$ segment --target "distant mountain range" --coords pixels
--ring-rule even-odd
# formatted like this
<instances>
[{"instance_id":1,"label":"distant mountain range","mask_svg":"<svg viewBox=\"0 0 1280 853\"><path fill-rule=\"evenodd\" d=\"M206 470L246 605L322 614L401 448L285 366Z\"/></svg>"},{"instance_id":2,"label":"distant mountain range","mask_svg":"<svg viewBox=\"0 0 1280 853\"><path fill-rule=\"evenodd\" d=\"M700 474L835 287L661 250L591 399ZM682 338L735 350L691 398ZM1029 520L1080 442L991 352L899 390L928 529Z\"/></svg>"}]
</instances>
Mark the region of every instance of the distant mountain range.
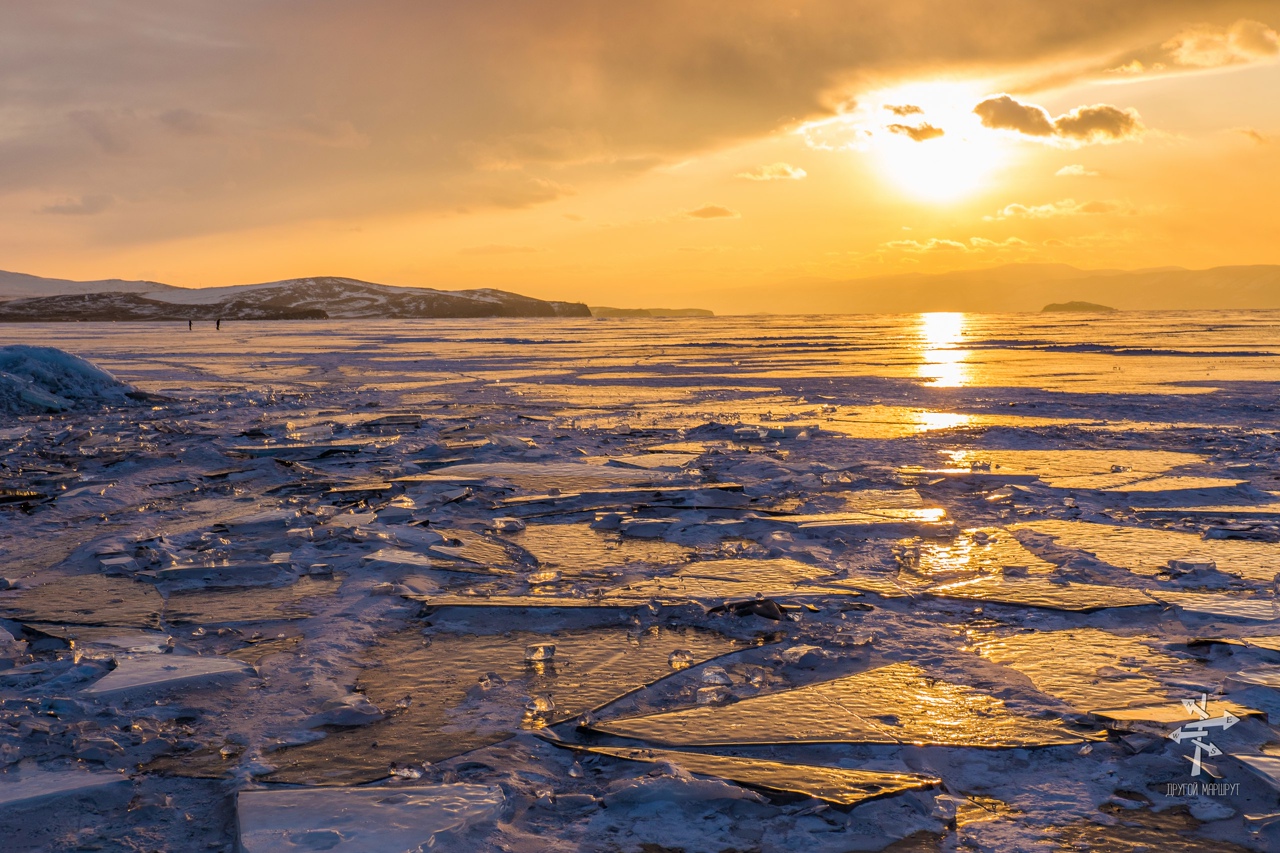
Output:
<instances>
[{"instance_id":1,"label":"distant mountain range","mask_svg":"<svg viewBox=\"0 0 1280 853\"><path fill-rule=\"evenodd\" d=\"M1060 264L1014 264L991 268L935 274L911 273L842 280L808 278L791 280L767 288L749 287L694 294L700 303L732 307L734 313L907 313L937 311L996 312L1037 312L1050 303L1089 302L1131 310L1280 309L1280 265L1227 266L1195 271L1174 267L1130 271L1106 269L1086 270Z\"/></svg>"},{"instance_id":2,"label":"distant mountain range","mask_svg":"<svg viewBox=\"0 0 1280 853\"><path fill-rule=\"evenodd\" d=\"M993 268L933 274L911 273L846 280L797 279L766 288L755 286L703 292L698 301L724 307L724 313L828 314L907 313L934 311L1001 312L1039 312L1049 304L1089 303L1127 310L1280 309L1280 265L1227 266L1195 271L1174 267L1140 270L1084 270L1060 264L1013 264ZM77 282L0 271L0 321L334 319L533 317L709 317L712 311L701 309L661 309L591 308L581 303L546 301L495 289L451 291L384 285L337 277L300 278L268 283L197 289L146 281L109 280Z\"/></svg>"},{"instance_id":3,"label":"distant mountain range","mask_svg":"<svg viewBox=\"0 0 1280 853\"><path fill-rule=\"evenodd\" d=\"M269 283L198 289L181 288L155 282L111 280L80 282L41 278L17 273L0 272L0 322L48 321L227 320L536 317L591 317L585 304L542 300L493 289L451 291L382 285L347 278L325 277L293 279Z\"/></svg>"}]
</instances>

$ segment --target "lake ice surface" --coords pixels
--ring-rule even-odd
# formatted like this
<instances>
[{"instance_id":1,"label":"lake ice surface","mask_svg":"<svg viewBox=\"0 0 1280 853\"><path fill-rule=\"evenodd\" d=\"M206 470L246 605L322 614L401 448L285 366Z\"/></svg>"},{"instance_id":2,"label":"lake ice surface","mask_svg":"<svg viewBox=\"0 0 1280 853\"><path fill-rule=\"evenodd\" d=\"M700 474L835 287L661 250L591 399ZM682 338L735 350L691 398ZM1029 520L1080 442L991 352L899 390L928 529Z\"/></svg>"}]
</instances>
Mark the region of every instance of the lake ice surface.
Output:
<instances>
[{"instance_id":1,"label":"lake ice surface","mask_svg":"<svg viewBox=\"0 0 1280 853\"><path fill-rule=\"evenodd\" d=\"M66 384L48 414L4 415L0 432L0 708L0 826L13 849L268 849L416 849L437 839L459 850L998 850L1275 849L1280 842L1275 765L1280 616L1279 312L1067 316L934 314L872 317L229 323L220 331L153 324L6 325L5 344L59 347L153 398L76 397ZM1169 735L1186 727L1203 732L1201 749Z\"/></svg>"}]
</instances>

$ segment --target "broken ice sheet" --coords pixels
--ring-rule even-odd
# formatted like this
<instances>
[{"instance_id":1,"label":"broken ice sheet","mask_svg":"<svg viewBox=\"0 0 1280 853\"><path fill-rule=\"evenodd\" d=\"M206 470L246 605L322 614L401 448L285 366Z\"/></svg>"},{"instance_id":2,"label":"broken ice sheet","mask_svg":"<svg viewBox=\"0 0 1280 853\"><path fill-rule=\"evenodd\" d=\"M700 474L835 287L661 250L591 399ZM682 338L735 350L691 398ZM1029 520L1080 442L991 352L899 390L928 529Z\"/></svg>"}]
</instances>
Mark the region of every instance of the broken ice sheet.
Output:
<instances>
[{"instance_id":1,"label":"broken ice sheet","mask_svg":"<svg viewBox=\"0 0 1280 853\"><path fill-rule=\"evenodd\" d=\"M941 780L915 774L849 769L817 765L787 763L755 758L722 756L704 753L619 747L574 747L590 753L649 763L670 762L691 773L722 778L746 785L780 792L804 795L841 805L852 805L879 797L937 786Z\"/></svg>"},{"instance_id":2,"label":"broken ice sheet","mask_svg":"<svg viewBox=\"0 0 1280 853\"><path fill-rule=\"evenodd\" d=\"M1280 791L1280 756L1274 755L1233 753L1231 756L1244 764L1252 771L1267 782L1272 787Z\"/></svg>"},{"instance_id":3,"label":"broken ice sheet","mask_svg":"<svg viewBox=\"0 0 1280 853\"><path fill-rule=\"evenodd\" d=\"M1006 636L978 635L973 645L979 654L995 663L1011 668L1028 677L1039 691L1063 701L1082 714L1100 708L1157 704L1169 697L1154 673L1177 676L1186 666L1179 660L1155 650L1139 637L1125 636L1093 628L1054 631L1019 633Z\"/></svg>"},{"instance_id":4,"label":"broken ice sheet","mask_svg":"<svg viewBox=\"0 0 1280 853\"><path fill-rule=\"evenodd\" d=\"M1135 481L1164 473L1176 467L1201 463L1205 458L1196 454L1167 451L1135 450L957 450L945 452L958 469L995 477L1032 475L1052 488L1102 489Z\"/></svg>"},{"instance_id":5,"label":"broken ice sheet","mask_svg":"<svg viewBox=\"0 0 1280 853\"><path fill-rule=\"evenodd\" d=\"M300 619L314 614L316 608L307 601L333 596L342 582L337 578L316 578L304 576L288 586L277 588L251 588L247 589L173 592L169 596L164 610L166 622L178 624L218 624Z\"/></svg>"},{"instance_id":6,"label":"broken ice sheet","mask_svg":"<svg viewBox=\"0 0 1280 853\"><path fill-rule=\"evenodd\" d=\"M1157 601L1138 590L1129 588L1070 582L1059 583L1040 577L1027 578L987 575L976 578L933 586L925 591L935 597L967 599L1007 605L1033 607L1057 610L1087 612L1104 609L1156 605Z\"/></svg>"},{"instance_id":7,"label":"broken ice sheet","mask_svg":"<svg viewBox=\"0 0 1280 853\"><path fill-rule=\"evenodd\" d=\"M1270 598L1252 598L1223 594L1184 593L1161 590L1152 593L1153 597L1164 603L1173 605L1186 612L1229 619L1239 619L1261 621L1271 621L1280 619L1280 601Z\"/></svg>"},{"instance_id":8,"label":"broken ice sheet","mask_svg":"<svg viewBox=\"0 0 1280 853\"><path fill-rule=\"evenodd\" d=\"M830 574L829 570L790 559L782 558L761 560L743 559L712 560L688 563L670 575L642 580L605 593L604 600L681 602L695 600L700 601L758 597L781 598L800 596L833 595L856 596L860 594L851 581L848 585L841 581L814 583L816 579Z\"/></svg>"},{"instance_id":9,"label":"broken ice sheet","mask_svg":"<svg viewBox=\"0 0 1280 853\"><path fill-rule=\"evenodd\" d=\"M457 836L474 826L497 818L506 800L500 788L464 784L386 788L345 788L244 790L238 793L236 806L240 848L245 853L328 850L343 853L403 853L436 848L447 849L459 842Z\"/></svg>"},{"instance_id":10,"label":"broken ice sheet","mask_svg":"<svg viewBox=\"0 0 1280 853\"><path fill-rule=\"evenodd\" d=\"M129 777L113 772L87 772L79 770L57 771L48 771L26 766L19 766L0 773L0 807L6 808L39 802L43 800L95 790L107 786L126 784L130 782Z\"/></svg>"},{"instance_id":11,"label":"broken ice sheet","mask_svg":"<svg viewBox=\"0 0 1280 853\"><path fill-rule=\"evenodd\" d=\"M952 541L943 542L926 540L920 541L905 540L899 544L904 568L927 577L984 572L1000 572L1017 567L1024 574L1044 574L1056 570L1057 566L1040 558L1025 548L1008 530L993 527L966 529Z\"/></svg>"},{"instance_id":12,"label":"broken ice sheet","mask_svg":"<svg viewBox=\"0 0 1280 853\"><path fill-rule=\"evenodd\" d=\"M164 603L159 593L151 585L127 579L93 574L59 578L28 589L0 594L0 614L16 619L49 623L147 628L157 628Z\"/></svg>"},{"instance_id":13,"label":"broken ice sheet","mask_svg":"<svg viewBox=\"0 0 1280 853\"><path fill-rule=\"evenodd\" d=\"M172 638L166 633L139 629L108 627L64 625L29 622L23 626L30 631L65 640L76 650L103 648L116 650L127 653L160 653L166 651Z\"/></svg>"},{"instance_id":14,"label":"broken ice sheet","mask_svg":"<svg viewBox=\"0 0 1280 853\"><path fill-rule=\"evenodd\" d=\"M821 431L837 433L854 439L897 439L939 430L1000 426L1027 427L1061 425L1080 422L1074 419L998 414L952 412L900 406L872 405L871 406L841 407L823 417L819 424Z\"/></svg>"},{"instance_id":15,"label":"broken ice sheet","mask_svg":"<svg viewBox=\"0 0 1280 853\"><path fill-rule=\"evenodd\" d=\"M1232 680L1238 682L1275 688L1280 688L1280 667L1274 666L1265 666L1239 671L1229 676Z\"/></svg>"},{"instance_id":16,"label":"broken ice sheet","mask_svg":"<svg viewBox=\"0 0 1280 853\"><path fill-rule=\"evenodd\" d=\"M662 470L677 471L687 466L699 457L694 454L668 452L664 453L651 452L636 455L603 457L607 464L650 470Z\"/></svg>"},{"instance_id":17,"label":"broken ice sheet","mask_svg":"<svg viewBox=\"0 0 1280 853\"><path fill-rule=\"evenodd\" d=\"M699 707L592 724L592 730L667 746L719 746L802 743L869 743L988 747L1026 747L1080 742L1083 737L1056 723L1019 716L1005 709L1003 702L981 691L932 677L913 663L896 663L842 678L744 699L732 705Z\"/></svg>"},{"instance_id":18,"label":"broken ice sheet","mask_svg":"<svg viewBox=\"0 0 1280 853\"><path fill-rule=\"evenodd\" d=\"M506 568L511 569L529 566L535 561L520 548L502 539L459 528L434 528L435 532L446 538L442 543L429 545L428 551L433 556L490 568Z\"/></svg>"},{"instance_id":19,"label":"broken ice sheet","mask_svg":"<svg viewBox=\"0 0 1280 853\"><path fill-rule=\"evenodd\" d=\"M257 445L236 445L225 448L229 454L250 457L278 457L288 459L312 459L342 453L356 453L368 448L389 443L395 440L395 436L381 438L354 438L321 442L285 442Z\"/></svg>"},{"instance_id":20,"label":"broken ice sheet","mask_svg":"<svg viewBox=\"0 0 1280 853\"><path fill-rule=\"evenodd\" d=\"M176 565L157 570L139 573L158 582L193 584L205 588L233 588L270 585L283 579L289 566L275 563L232 563L219 565Z\"/></svg>"},{"instance_id":21,"label":"broken ice sheet","mask_svg":"<svg viewBox=\"0 0 1280 853\"><path fill-rule=\"evenodd\" d=\"M1153 705L1139 705L1126 707L1094 709L1090 711L1093 716L1105 720L1120 723L1150 723L1163 726L1194 721L1203 717L1194 713L1182 702L1167 702ZM1214 717L1220 717L1224 711L1238 718L1253 717L1266 717L1262 711L1244 706L1215 696L1207 700L1208 710Z\"/></svg>"},{"instance_id":22,"label":"broken ice sheet","mask_svg":"<svg viewBox=\"0 0 1280 853\"><path fill-rule=\"evenodd\" d=\"M585 523L551 524L530 522L523 531L506 535L509 539L530 553L541 566L559 569L565 577L575 577L587 574L604 574L601 570L637 563L667 565L682 562L691 552L689 548L659 539L639 539L619 536L595 529Z\"/></svg>"},{"instance_id":23,"label":"broken ice sheet","mask_svg":"<svg viewBox=\"0 0 1280 853\"><path fill-rule=\"evenodd\" d=\"M98 695L166 689L178 686L186 687L198 682L208 682L256 674L253 668L238 660L216 656L165 654L146 654L117 657L116 668L81 691L87 695Z\"/></svg>"},{"instance_id":24,"label":"broken ice sheet","mask_svg":"<svg viewBox=\"0 0 1280 853\"><path fill-rule=\"evenodd\" d=\"M1154 575L1164 570L1171 561L1215 563L1220 570L1251 580L1271 583L1277 572L1276 556L1277 547L1274 543L1242 540L1205 540L1196 535L1176 531L1075 521L1045 520L1016 525L1011 529L1030 531L1052 537L1057 546L1088 552L1102 562L1143 575Z\"/></svg>"},{"instance_id":25,"label":"broken ice sheet","mask_svg":"<svg viewBox=\"0 0 1280 853\"><path fill-rule=\"evenodd\" d=\"M270 761L279 768L269 779L310 784L347 784L384 778L391 764L433 762L504 740L526 722L526 703L534 696L549 696L555 707L536 722L550 724L577 716L668 675L670 654L679 648L691 652L695 664L741 648L742 643L705 630L653 628L641 633L620 627L565 630L550 635L516 632L500 635L433 635L427 643L417 628L386 637L368 653L374 665L363 669L356 686L376 707L394 711L388 719L362 728L333 731L324 740L272 753ZM550 661L526 661L528 647L548 643L556 647Z\"/></svg>"},{"instance_id":26,"label":"broken ice sheet","mask_svg":"<svg viewBox=\"0 0 1280 853\"><path fill-rule=\"evenodd\" d=\"M1246 645L1275 652L1280 652L1280 636L1256 636L1242 638Z\"/></svg>"},{"instance_id":27,"label":"broken ice sheet","mask_svg":"<svg viewBox=\"0 0 1280 853\"><path fill-rule=\"evenodd\" d=\"M571 462L496 462L455 465L436 469L427 474L399 478L396 482L452 482L471 483L495 480L510 482L518 488L541 491L556 489L563 491L589 490L613 483L622 485L655 484L671 481L673 474L598 464Z\"/></svg>"}]
</instances>

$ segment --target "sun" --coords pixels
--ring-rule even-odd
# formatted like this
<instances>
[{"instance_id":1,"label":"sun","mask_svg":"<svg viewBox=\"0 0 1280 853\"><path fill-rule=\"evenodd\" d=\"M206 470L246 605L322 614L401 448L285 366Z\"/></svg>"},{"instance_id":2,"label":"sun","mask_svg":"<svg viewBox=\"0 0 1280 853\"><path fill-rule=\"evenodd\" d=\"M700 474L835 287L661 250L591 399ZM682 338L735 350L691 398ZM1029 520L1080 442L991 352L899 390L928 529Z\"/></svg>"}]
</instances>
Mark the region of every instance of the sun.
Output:
<instances>
[{"instance_id":1,"label":"sun","mask_svg":"<svg viewBox=\"0 0 1280 853\"><path fill-rule=\"evenodd\" d=\"M1005 139L983 127L972 109L982 98L983 88L966 83L938 82L913 84L873 93L863 101L862 119L870 128L869 152L881 177L900 192L921 200L940 203L959 201L989 186L999 170L1008 163L1013 153Z\"/></svg>"}]
</instances>

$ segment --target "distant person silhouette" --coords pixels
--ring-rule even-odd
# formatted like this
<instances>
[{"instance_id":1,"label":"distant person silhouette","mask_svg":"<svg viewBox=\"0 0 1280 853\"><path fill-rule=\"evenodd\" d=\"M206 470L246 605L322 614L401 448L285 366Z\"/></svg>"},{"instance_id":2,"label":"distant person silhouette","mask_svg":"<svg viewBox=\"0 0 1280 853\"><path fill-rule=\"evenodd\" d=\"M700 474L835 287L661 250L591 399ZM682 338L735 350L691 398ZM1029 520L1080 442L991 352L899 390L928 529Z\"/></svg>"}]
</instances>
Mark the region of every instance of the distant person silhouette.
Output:
<instances>
[{"instance_id":1,"label":"distant person silhouette","mask_svg":"<svg viewBox=\"0 0 1280 853\"><path fill-rule=\"evenodd\" d=\"M216 320L215 327L216 330L220 330L221 320L220 318Z\"/></svg>"},{"instance_id":2,"label":"distant person silhouette","mask_svg":"<svg viewBox=\"0 0 1280 853\"><path fill-rule=\"evenodd\" d=\"M188 322L188 327L189 331L193 330L193 321L189 319Z\"/></svg>"}]
</instances>

